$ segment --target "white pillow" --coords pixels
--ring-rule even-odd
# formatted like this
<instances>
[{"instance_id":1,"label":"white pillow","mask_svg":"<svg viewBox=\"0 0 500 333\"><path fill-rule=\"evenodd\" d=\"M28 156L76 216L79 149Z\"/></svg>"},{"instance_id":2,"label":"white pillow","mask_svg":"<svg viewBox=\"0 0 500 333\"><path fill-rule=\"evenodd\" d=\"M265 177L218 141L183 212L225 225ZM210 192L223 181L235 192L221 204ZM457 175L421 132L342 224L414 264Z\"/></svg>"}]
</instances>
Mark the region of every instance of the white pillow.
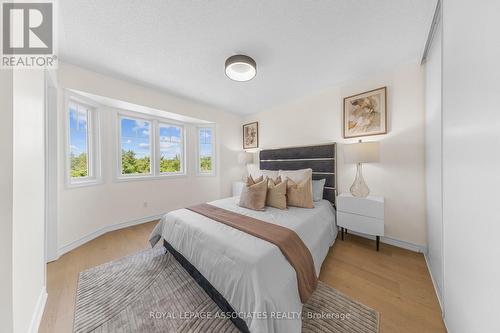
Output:
<instances>
[{"instance_id":1,"label":"white pillow","mask_svg":"<svg viewBox=\"0 0 500 333\"><path fill-rule=\"evenodd\" d=\"M281 176L283 181L284 181L289 178L290 179L294 182L298 184L309 178L310 179L312 179L312 169L308 168L309 169L291 170L279 170L278 176Z\"/></svg>"},{"instance_id":2,"label":"white pillow","mask_svg":"<svg viewBox=\"0 0 500 333\"><path fill-rule=\"evenodd\" d=\"M261 176L266 177L268 177L274 180L278 177L279 171L277 170L260 170L258 165L256 164L248 164L247 167L247 171L250 176L255 179Z\"/></svg>"},{"instance_id":3,"label":"white pillow","mask_svg":"<svg viewBox=\"0 0 500 333\"><path fill-rule=\"evenodd\" d=\"M312 181L313 201L316 202L321 201L323 198L324 186L326 182L326 179L323 179L319 180L314 180Z\"/></svg>"},{"instance_id":4,"label":"white pillow","mask_svg":"<svg viewBox=\"0 0 500 333\"><path fill-rule=\"evenodd\" d=\"M277 170L261 170L262 175L271 179L276 180L276 177L277 179L279 175L279 171Z\"/></svg>"}]
</instances>

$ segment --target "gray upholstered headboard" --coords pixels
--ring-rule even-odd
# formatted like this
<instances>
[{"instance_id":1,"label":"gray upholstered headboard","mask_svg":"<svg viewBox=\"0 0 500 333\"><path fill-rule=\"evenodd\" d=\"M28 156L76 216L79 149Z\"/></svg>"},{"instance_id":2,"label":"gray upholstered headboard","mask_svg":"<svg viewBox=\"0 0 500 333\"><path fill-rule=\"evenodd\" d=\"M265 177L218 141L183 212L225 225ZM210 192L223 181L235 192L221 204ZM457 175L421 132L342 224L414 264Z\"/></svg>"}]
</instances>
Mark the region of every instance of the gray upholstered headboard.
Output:
<instances>
[{"instance_id":1,"label":"gray upholstered headboard","mask_svg":"<svg viewBox=\"0 0 500 333\"><path fill-rule=\"evenodd\" d=\"M322 145L295 147L272 149L267 149L260 151L260 169L264 170L292 170L310 168L313 170L313 180L326 179L326 183L324 189L323 198L335 205L336 191L337 182L336 181L336 143L331 143Z\"/></svg>"}]
</instances>

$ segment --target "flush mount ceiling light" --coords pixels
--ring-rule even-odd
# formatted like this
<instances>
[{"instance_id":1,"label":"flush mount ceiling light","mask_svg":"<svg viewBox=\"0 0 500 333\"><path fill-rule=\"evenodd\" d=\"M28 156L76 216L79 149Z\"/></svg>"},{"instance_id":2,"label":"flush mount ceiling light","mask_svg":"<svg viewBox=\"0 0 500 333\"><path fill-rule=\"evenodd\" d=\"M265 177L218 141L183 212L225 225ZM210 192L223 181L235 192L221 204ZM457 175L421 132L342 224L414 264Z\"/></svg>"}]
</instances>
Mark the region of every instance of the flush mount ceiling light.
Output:
<instances>
[{"instance_id":1,"label":"flush mount ceiling light","mask_svg":"<svg viewBox=\"0 0 500 333\"><path fill-rule=\"evenodd\" d=\"M256 74L256 62L250 57L243 55L233 55L226 60L225 65L225 70L226 76L235 81L248 81L254 78Z\"/></svg>"}]
</instances>

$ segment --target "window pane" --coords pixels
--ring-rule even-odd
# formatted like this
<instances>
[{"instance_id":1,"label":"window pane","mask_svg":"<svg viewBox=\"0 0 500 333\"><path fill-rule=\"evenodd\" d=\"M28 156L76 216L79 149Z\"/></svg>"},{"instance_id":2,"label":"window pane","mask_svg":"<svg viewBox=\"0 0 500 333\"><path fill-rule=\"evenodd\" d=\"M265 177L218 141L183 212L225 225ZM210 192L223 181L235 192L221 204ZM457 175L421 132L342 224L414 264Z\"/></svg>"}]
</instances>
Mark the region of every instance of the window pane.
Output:
<instances>
[{"instance_id":1,"label":"window pane","mask_svg":"<svg viewBox=\"0 0 500 333\"><path fill-rule=\"evenodd\" d=\"M212 133L212 128L200 128L199 131L199 166L200 172L212 172L213 168L213 156Z\"/></svg>"},{"instance_id":2,"label":"window pane","mask_svg":"<svg viewBox=\"0 0 500 333\"><path fill-rule=\"evenodd\" d=\"M122 174L149 174L151 171L150 135L151 124L150 122L136 119L125 118L121 118L121 131L120 136L122 156Z\"/></svg>"},{"instance_id":3,"label":"window pane","mask_svg":"<svg viewBox=\"0 0 500 333\"><path fill-rule=\"evenodd\" d=\"M182 128L177 126L165 124L160 124L159 128L160 142L160 173L173 173L182 172L183 139Z\"/></svg>"},{"instance_id":4,"label":"window pane","mask_svg":"<svg viewBox=\"0 0 500 333\"><path fill-rule=\"evenodd\" d=\"M87 109L79 105L71 103L69 107L69 130L70 152L70 157L71 161L70 166L70 173L72 178L89 177L89 171L88 158L89 154L88 147L88 115L89 113Z\"/></svg>"}]
</instances>

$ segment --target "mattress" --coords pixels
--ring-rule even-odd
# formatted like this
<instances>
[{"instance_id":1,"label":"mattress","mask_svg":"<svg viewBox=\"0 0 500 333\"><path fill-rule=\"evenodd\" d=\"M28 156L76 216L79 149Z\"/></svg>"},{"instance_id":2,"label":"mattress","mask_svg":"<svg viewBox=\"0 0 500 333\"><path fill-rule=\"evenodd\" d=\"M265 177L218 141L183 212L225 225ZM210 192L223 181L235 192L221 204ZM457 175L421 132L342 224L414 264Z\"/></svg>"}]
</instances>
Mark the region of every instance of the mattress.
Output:
<instances>
[{"instance_id":1,"label":"mattress","mask_svg":"<svg viewBox=\"0 0 500 333\"><path fill-rule=\"evenodd\" d=\"M268 242L188 210L180 208L165 215L152 233L152 238L161 236L196 268L219 292L246 323L251 332L301 332L301 316L302 306L298 292L296 273L278 247ZM330 247L335 241L337 230L335 222L335 210L329 201L325 200L315 203L315 208L310 209L291 207L287 210L281 210L269 207L264 211L254 211L238 206L239 196L209 202L215 206L286 227L295 231L310 251L313 258L317 276Z\"/></svg>"}]
</instances>

